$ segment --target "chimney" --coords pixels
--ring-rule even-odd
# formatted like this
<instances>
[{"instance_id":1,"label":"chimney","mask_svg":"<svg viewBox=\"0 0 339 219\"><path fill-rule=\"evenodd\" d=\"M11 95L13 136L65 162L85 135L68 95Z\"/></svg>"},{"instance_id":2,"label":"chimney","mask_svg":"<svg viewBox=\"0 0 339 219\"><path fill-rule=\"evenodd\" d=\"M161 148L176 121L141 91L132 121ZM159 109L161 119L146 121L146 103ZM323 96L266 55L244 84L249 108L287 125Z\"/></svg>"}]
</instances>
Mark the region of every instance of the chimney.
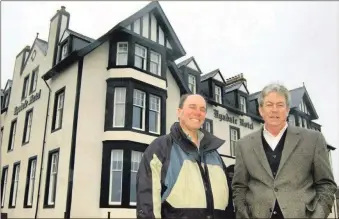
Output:
<instances>
[{"instance_id":1,"label":"chimney","mask_svg":"<svg viewBox=\"0 0 339 219\"><path fill-rule=\"evenodd\" d=\"M66 6L61 6L61 9L57 11L50 21L50 26L48 42L48 47L47 56L46 58L51 68L57 63L57 59L59 50L59 46L58 43L59 43L63 33L69 27L70 15L66 10Z\"/></svg>"},{"instance_id":2,"label":"chimney","mask_svg":"<svg viewBox=\"0 0 339 219\"><path fill-rule=\"evenodd\" d=\"M241 73L239 74L234 76L227 79L226 80L226 85L230 85L237 82L241 81L245 82L246 86L247 84L247 80L243 77L243 73Z\"/></svg>"}]
</instances>

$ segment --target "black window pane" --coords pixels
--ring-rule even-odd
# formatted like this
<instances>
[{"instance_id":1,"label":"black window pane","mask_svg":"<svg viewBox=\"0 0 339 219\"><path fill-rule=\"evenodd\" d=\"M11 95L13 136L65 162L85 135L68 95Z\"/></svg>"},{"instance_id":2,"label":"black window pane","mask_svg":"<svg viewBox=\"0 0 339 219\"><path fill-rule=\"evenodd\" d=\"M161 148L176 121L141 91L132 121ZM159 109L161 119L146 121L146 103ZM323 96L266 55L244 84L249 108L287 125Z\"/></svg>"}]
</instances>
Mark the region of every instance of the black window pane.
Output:
<instances>
[{"instance_id":1,"label":"black window pane","mask_svg":"<svg viewBox=\"0 0 339 219\"><path fill-rule=\"evenodd\" d=\"M131 172L131 177L130 192L130 202L136 202L136 176L137 172Z\"/></svg>"},{"instance_id":2,"label":"black window pane","mask_svg":"<svg viewBox=\"0 0 339 219\"><path fill-rule=\"evenodd\" d=\"M158 117L156 112L152 111L150 111L149 114L149 131L156 132L157 132L158 121Z\"/></svg>"},{"instance_id":3,"label":"black window pane","mask_svg":"<svg viewBox=\"0 0 339 219\"><path fill-rule=\"evenodd\" d=\"M135 128L140 128L141 130L142 126L142 109L140 107L134 106L133 107L133 122L132 126Z\"/></svg>"},{"instance_id":4,"label":"black window pane","mask_svg":"<svg viewBox=\"0 0 339 219\"><path fill-rule=\"evenodd\" d=\"M114 171L112 172L113 176L111 192L111 202L120 202L121 200L121 194L122 190L121 185L122 181L122 175L121 171Z\"/></svg>"}]
</instances>

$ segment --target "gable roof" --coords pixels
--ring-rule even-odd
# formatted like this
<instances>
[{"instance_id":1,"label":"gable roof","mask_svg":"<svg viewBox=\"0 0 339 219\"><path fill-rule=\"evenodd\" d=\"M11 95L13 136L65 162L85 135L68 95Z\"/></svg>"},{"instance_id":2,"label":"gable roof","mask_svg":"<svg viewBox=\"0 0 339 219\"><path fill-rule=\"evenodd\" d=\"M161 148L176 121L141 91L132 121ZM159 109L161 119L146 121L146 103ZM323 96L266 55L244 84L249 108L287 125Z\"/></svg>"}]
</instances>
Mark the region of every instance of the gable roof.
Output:
<instances>
[{"instance_id":1,"label":"gable roof","mask_svg":"<svg viewBox=\"0 0 339 219\"><path fill-rule=\"evenodd\" d=\"M250 94L248 100L250 101L258 99L259 96L261 91L260 91Z\"/></svg>"},{"instance_id":2,"label":"gable roof","mask_svg":"<svg viewBox=\"0 0 339 219\"><path fill-rule=\"evenodd\" d=\"M186 55L186 53L176 34L169 21L161 7L158 1L153 1L147 5L143 8L124 20L117 24L117 26L126 27L132 23L136 20L142 17L146 14L150 12L153 12L155 17L157 18L157 21L161 26L166 27L163 30L169 38L168 39L174 51L179 51L177 55L176 53L177 58ZM126 29L128 33L129 31L128 30Z\"/></svg>"},{"instance_id":3,"label":"gable roof","mask_svg":"<svg viewBox=\"0 0 339 219\"><path fill-rule=\"evenodd\" d=\"M135 20L152 11L156 17L158 19L166 25L168 33L167 34L171 36L169 40L172 46L175 58L179 58L187 54L186 53L178 38L169 22L160 5L157 1L153 1L126 19L120 22L111 29L106 33L83 48L79 50L74 51L64 59L55 66L54 66L41 77L45 80L48 80L52 75L59 74L55 71L64 67L65 65L70 64L89 53L107 41L110 37L113 34L117 31L122 31L126 32L130 34L135 34L134 32L127 29L126 26L133 22ZM168 49L167 47L164 48ZM61 67L58 66L61 65Z\"/></svg>"},{"instance_id":4,"label":"gable roof","mask_svg":"<svg viewBox=\"0 0 339 219\"><path fill-rule=\"evenodd\" d=\"M219 74L223 81L223 83L226 83L223 76L222 75L219 69L216 69L206 74L202 75L201 76L201 81L204 81L210 78L214 78L217 74Z\"/></svg>"},{"instance_id":5,"label":"gable roof","mask_svg":"<svg viewBox=\"0 0 339 219\"><path fill-rule=\"evenodd\" d=\"M96 40L94 39L81 34L70 29L66 29L63 33L59 43L61 43L61 39L62 41L64 36L67 32L69 35L73 35L79 38L89 42L90 43L94 42Z\"/></svg>"},{"instance_id":6,"label":"gable roof","mask_svg":"<svg viewBox=\"0 0 339 219\"><path fill-rule=\"evenodd\" d=\"M246 90L247 93L249 93L247 87L244 82L245 81L237 81L237 82L230 84L225 87L225 92L227 93L241 88L241 86L244 86Z\"/></svg>"},{"instance_id":7,"label":"gable roof","mask_svg":"<svg viewBox=\"0 0 339 219\"><path fill-rule=\"evenodd\" d=\"M6 91L12 86L13 81L9 79L10 80L7 80L5 87L3 90Z\"/></svg>"},{"instance_id":8,"label":"gable roof","mask_svg":"<svg viewBox=\"0 0 339 219\"><path fill-rule=\"evenodd\" d=\"M301 102L304 96L306 99L306 101L310 104L306 104L310 107L307 107L312 111L310 112L314 115L314 119L318 119L319 118L317 113L312 102L310 97L309 96L305 86L301 86L303 87L296 88L292 90L290 90L291 98L291 104L290 108L298 108L301 103Z\"/></svg>"},{"instance_id":9,"label":"gable roof","mask_svg":"<svg viewBox=\"0 0 339 219\"><path fill-rule=\"evenodd\" d=\"M179 69L181 66L186 66L190 68L188 65L189 65L192 61L200 73L201 75L202 73L202 72L197 63L195 60L195 59L193 56L183 61L178 64L177 65Z\"/></svg>"},{"instance_id":10,"label":"gable roof","mask_svg":"<svg viewBox=\"0 0 339 219\"><path fill-rule=\"evenodd\" d=\"M180 76L182 75L176 64L172 61L168 61L168 67L180 89L181 93L191 93L191 92L187 85L184 81L182 77Z\"/></svg>"},{"instance_id":11,"label":"gable roof","mask_svg":"<svg viewBox=\"0 0 339 219\"><path fill-rule=\"evenodd\" d=\"M36 37L36 42L35 42L40 50L42 51L45 56L47 55L48 43L45 41L41 39L37 38Z\"/></svg>"}]
</instances>

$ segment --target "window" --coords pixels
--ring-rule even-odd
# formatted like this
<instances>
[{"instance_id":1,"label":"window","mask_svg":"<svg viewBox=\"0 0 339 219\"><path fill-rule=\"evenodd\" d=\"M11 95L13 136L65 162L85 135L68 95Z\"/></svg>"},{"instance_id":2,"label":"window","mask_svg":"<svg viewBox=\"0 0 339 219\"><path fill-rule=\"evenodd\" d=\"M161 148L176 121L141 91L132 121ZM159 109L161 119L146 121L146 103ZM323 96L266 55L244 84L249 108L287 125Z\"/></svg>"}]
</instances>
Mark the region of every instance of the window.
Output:
<instances>
[{"instance_id":1,"label":"window","mask_svg":"<svg viewBox=\"0 0 339 219\"><path fill-rule=\"evenodd\" d=\"M150 51L150 72L160 76L161 74L161 55L153 51Z\"/></svg>"},{"instance_id":2,"label":"window","mask_svg":"<svg viewBox=\"0 0 339 219\"><path fill-rule=\"evenodd\" d=\"M28 143L30 139L31 128L32 124L33 111L32 109L28 111L27 110L26 116L24 129L23 142L24 143Z\"/></svg>"},{"instance_id":3,"label":"window","mask_svg":"<svg viewBox=\"0 0 339 219\"><path fill-rule=\"evenodd\" d=\"M117 45L117 50L116 65L127 65L128 55L128 43L126 42L118 42Z\"/></svg>"},{"instance_id":4,"label":"window","mask_svg":"<svg viewBox=\"0 0 339 219\"><path fill-rule=\"evenodd\" d=\"M99 204L100 208L135 208L137 202L136 183L136 177L143 154L143 152L147 146L146 144L130 141L111 140L103 142L102 149L101 179L100 192L100 202Z\"/></svg>"},{"instance_id":5,"label":"window","mask_svg":"<svg viewBox=\"0 0 339 219\"><path fill-rule=\"evenodd\" d=\"M24 79L23 87L22 96L22 100L26 98L28 94L29 82L29 75L27 75Z\"/></svg>"},{"instance_id":6,"label":"window","mask_svg":"<svg viewBox=\"0 0 339 219\"><path fill-rule=\"evenodd\" d=\"M139 90L136 90L135 88L133 95L133 118L132 127L136 129L144 130L145 118L145 93Z\"/></svg>"},{"instance_id":7,"label":"window","mask_svg":"<svg viewBox=\"0 0 339 219\"><path fill-rule=\"evenodd\" d=\"M288 121L289 125L295 126L295 119L294 115L290 114L288 117Z\"/></svg>"},{"instance_id":8,"label":"window","mask_svg":"<svg viewBox=\"0 0 339 219\"><path fill-rule=\"evenodd\" d=\"M125 125L125 113L126 95L126 88L122 87L116 87L114 93L114 103L113 110L114 108L113 117L113 127L124 127Z\"/></svg>"},{"instance_id":9,"label":"window","mask_svg":"<svg viewBox=\"0 0 339 219\"><path fill-rule=\"evenodd\" d=\"M16 205L17 194L19 181L20 165L20 163L15 163L13 167L12 184L11 192L10 197L9 207L15 207Z\"/></svg>"},{"instance_id":10,"label":"window","mask_svg":"<svg viewBox=\"0 0 339 219\"><path fill-rule=\"evenodd\" d=\"M56 92L55 96L54 105L54 109L52 126L52 130L57 130L62 128L63 114L64 105L65 93L65 88L63 88Z\"/></svg>"},{"instance_id":11,"label":"window","mask_svg":"<svg viewBox=\"0 0 339 219\"><path fill-rule=\"evenodd\" d=\"M10 132L9 140L8 151L12 151L14 149L15 139L16 129L17 123L17 119L13 120L15 121L12 121Z\"/></svg>"},{"instance_id":12,"label":"window","mask_svg":"<svg viewBox=\"0 0 339 219\"><path fill-rule=\"evenodd\" d=\"M4 131L4 127L1 127L1 132L0 143L0 147L1 149L2 142Z\"/></svg>"},{"instance_id":13,"label":"window","mask_svg":"<svg viewBox=\"0 0 339 219\"><path fill-rule=\"evenodd\" d=\"M194 95L196 92L196 77L190 74L188 76L188 85L190 90Z\"/></svg>"},{"instance_id":14,"label":"window","mask_svg":"<svg viewBox=\"0 0 339 219\"><path fill-rule=\"evenodd\" d=\"M215 86L215 101L218 103L222 104L222 100L221 87L217 86Z\"/></svg>"},{"instance_id":15,"label":"window","mask_svg":"<svg viewBox=\"0 0 339 219\"><path fill-rule=\"evenodd\" d=\"M210 121L206 121L205 124L205 130L209 132L211 132L211 125Z\"/></svg>"},{"instance_id":16,"label":"window","mask_svg":"<svg viewBox=\"0 0 339 219\"><path fill-rule=\"evenodd\" d=\"M135 61L134 65L139 68L145 70L146 70L147 51L146 48L136 44L135 47Z\"/></svg>"},{"instance_id":17,"label":"window","mask_svg":"<svg viewBox=\"0 0 339 219\"><path fill-rule=\"evenodd\" d=\"M36 91L38 76L38 69L35 69L32 73L31 85L30 92L31 93L35 91Z\"/></svg>"},{"instance_id":18,"label":"window","mask_svg":"<svg viewBox=\"0 0 339 219\"><path fill-rule=\"evenodd\" d=\"M7 183L8 175L8 167L4 167L2 171L1 186L1 207L4 207L4 205L6 194Z\"/></svg>"},{"instance_id":19,"label":"window","mask_svg":"<svg viewBox=\"0 0 339 219\"><path fill-rule=\"evenodd\" d=\"M68 42L66 42L62 47L61 56L61 60L63 60L68 54Z\"/></svg>"},{"instance_id":20,"label":"window","mask_svg":"<svg viewBox=\"0 0 339 219\"><path fill-rule=\"evenodd\" d=\"M37 161L36 157L29 159L28 163L27 176L27 180L26 185L29 187L26 187L25 198L25 202L26 206L32 206L34 194L35 177L36 171L36 167Z\"/></svg>"},{"instance_id":21,"label":"window","mask_svg":"<svg viewBox=\"0 0 339 219\"><path fill-rule=\"evenodd\" d=\"M136 205L136 177L143 153L141 152L136 151L132 151L131 156L131 173L130 190L130 205Z\"/></svg>"},{"instance_id":22,"label":"window","mask_svg":"<svg viewBox=\"0 0 339 219\"><path fill-rule=\"evenodd\" d=\"M149 102L149 107L150 105L149 112L149 132L160 134L160 104L161 100L160 97L154 95L150 95Z\"/></svg>"},{"instance_id":23,"label":"window","mask_svg":"<svg viewBox=\"0 0 339 219\"><path fill-rule=\"evenodd\" d=\"M240 96L240 110L245 113L246 113L246 98L242 96Z\"/></svg>"},{"instance_id":24,"label":"window","mask_svg":"<svg viewBox=\"0 0 339 219\"><path fill-rule=\"evenodd\" d=\"M230 148L231 156L235 156L235 149L236 141L239 139L240 135L240 130L239 128L231 127L230 128Z\"/></svg>"},{"instance_id":25,"label":"window","mask_svg":"<svg viewBox=\"0 0 339 219\"><path fill-rule=\"evenodd\" d=\"M123 150L112 150L111 153L111 169L110 173L109 200L109 204L121 204L122 192L122 181L123 173L122 175L123 169Z\"/></svg>"},{"instance_id":26,"label":"window","mask_svg":"<svg viewBox=\"0 0 339 219\"><path fill-rule=\"evenodd\" d=\"M57 179L58 171L59 151L59 149L57 149L50 152L49 153L48 161L46 185L45 194L46 192L45 199L45 205L48 206L54 206L56 198Z\"/></svg>"}]
</instances>

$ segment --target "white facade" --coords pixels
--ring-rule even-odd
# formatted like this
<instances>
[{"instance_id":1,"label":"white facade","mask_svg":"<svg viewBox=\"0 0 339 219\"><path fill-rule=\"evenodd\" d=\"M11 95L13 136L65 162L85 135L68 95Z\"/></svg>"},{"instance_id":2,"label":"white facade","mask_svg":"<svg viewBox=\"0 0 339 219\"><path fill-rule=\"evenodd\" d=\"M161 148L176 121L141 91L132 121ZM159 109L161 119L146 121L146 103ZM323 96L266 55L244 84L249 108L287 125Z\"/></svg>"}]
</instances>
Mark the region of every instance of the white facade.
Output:
<instances>
[{"instance_id":1,"label":"white facade","mask_svg":"<svg viewBox=\"0 0 339 219\"><path fill-rule=\"evenodd\" d=\"M126 19L120 24L126 28L121 31L113 29L109 36L104 35L101 39L102 43L92 48L96 41L69 30L69 14L63 6L52 19L48 43L37 38L31 48L27 48L17 57L12 82L4 91L10 93L8 105L1 105L1 126L2 130L1 165L2 212L8 213L8 218L24 217L29 218L108 218L135 218L134 178L142 152L159 135L169 133L171 125L177 120L176 112L181 94L193 89L195 93L202 93L208 101L205 128L226 141L219 150L227 166L234 164L235 160L232 147L234 141L262 127L261 119L255 112L251 95L247 93L246 80L241 77L225 81L221 74L214 73L207 77L201 75L200 69L191 61L181 65L173 62L185 54L182 47L165 16L159 12L160 5L155 1L138 12L139 18L135 20ZM188 74L195 76L195 86L189 86ZM239 90L239 102L228 97ZM239 82L245 82L235 89L228 88ZM205 84L213 84L213 89L209 89ZM22 96L27 84L27 95ZM36 80L31 78L35 73L38 75ZM218 89L220 98L214 94ZM27 60L24 66L22 59Z\"/></svg>"}]
</instances>

